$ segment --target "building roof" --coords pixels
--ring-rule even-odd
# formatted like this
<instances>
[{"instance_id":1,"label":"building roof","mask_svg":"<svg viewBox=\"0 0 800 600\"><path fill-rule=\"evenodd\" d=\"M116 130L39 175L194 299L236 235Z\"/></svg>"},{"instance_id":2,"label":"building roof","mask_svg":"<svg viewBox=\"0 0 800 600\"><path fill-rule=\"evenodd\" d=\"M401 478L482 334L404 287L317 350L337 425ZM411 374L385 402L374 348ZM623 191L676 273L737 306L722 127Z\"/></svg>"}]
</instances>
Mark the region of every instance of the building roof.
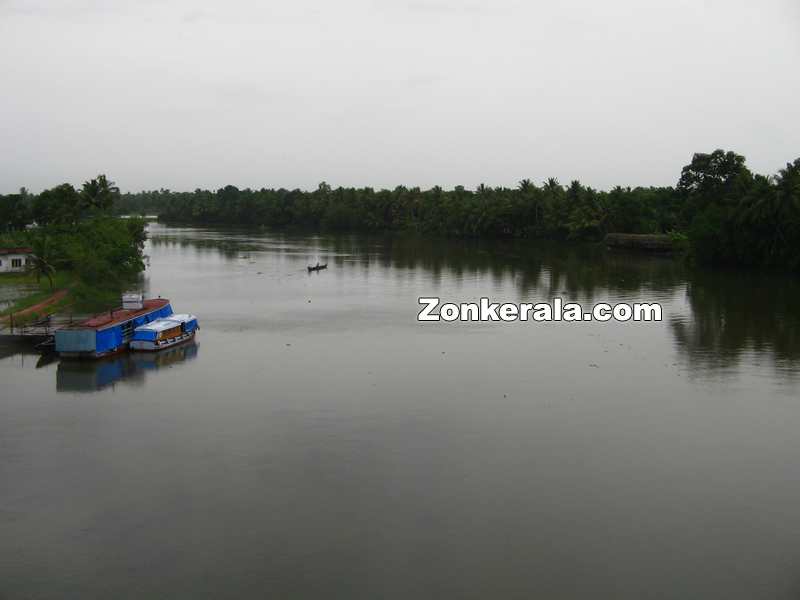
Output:
<instances>
[{"instance_id":1,"label":"building roof","mask_svg":"<svg viewBox=\"0 0 800 600\"><path fill-rule=\"evenodd\" d=\"M0 255L21 254L33 254L33 249L28 247L0 247Z\"/></svg>"}]
</instances>

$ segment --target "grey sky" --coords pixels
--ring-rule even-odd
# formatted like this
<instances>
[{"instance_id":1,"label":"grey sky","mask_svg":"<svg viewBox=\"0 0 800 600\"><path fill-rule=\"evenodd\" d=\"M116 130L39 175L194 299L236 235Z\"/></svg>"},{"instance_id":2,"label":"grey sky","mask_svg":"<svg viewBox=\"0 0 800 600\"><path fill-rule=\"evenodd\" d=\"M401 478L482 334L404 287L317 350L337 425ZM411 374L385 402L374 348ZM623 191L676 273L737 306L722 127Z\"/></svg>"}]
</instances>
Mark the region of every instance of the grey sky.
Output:
<instances>
[{"instance_id":1,"label":"grey sky","mask_svg":"<svg viewBox=\"0 0 800 600\"><path fill-rule=\"evenodd\" d=\"M230 183L243 187L315 187L317 183L383 187L399 185L513 185L524 176L539 181L551 176L604 188L619 184L673 184L692 153L722 147L744 153L752 170L770 174L800 155L800 4L797 0L575 0L562 2L525 0L410 0L174 1L0 0L0 192L11 192L24 185L35 191L66 181L78 183L102 171L125 190L215 188Z\"/></svg>"}]
</instances>

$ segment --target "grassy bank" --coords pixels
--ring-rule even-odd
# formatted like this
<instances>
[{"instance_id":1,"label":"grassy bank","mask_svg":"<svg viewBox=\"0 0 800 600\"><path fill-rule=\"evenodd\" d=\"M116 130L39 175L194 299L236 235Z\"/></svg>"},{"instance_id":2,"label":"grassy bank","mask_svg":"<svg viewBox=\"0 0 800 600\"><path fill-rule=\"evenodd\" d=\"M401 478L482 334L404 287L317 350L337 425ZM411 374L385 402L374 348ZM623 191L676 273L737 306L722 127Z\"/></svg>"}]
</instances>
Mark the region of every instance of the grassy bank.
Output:
<instances>
[{"instance_id":1,"label":"grassy bank","mask_svg":"<svg viewBox=\"0 0 800 600\"><path fill-rule=\"evenodd\" d=\"M37 286L35 290L22 296L12 303L12 305L0 311L0 318L7 322L9 316L13 314L16 323L21 324L37 320L43 317L56 312L74 303L74 296L73 291L76 286L74 274L62 271L54 276L52 289L47 279L42 279L37 283L34 274L3 274L0 278L0 285L33 285ZM43 303L48 303L40 309L33 311L29 309ZM47 302L57 294L57 301Z\"/></svg>"},{"instance_id":2,"label":"grassy bank","mask_svg":"<svg viewBox=\"0 0 800 600\"><path fill-rule=\"evenodd\" d=\"M17 274L12 277L0 277L0 285L35 285L35 289L24 294L14 301L12 305L0 311L0 319L6 322L12 313L17 323L31 322L43 317L69 308L80 313L86 313L102 311L120 305L120 290L94 287L82 282L73 272L59 272L54 276L53 287L44 279L37 283L34 276L26 274ZM48 303L39 310L31 311L29 309L43 303ZM58 297L56 301L46 302L57 293Z\"/></svg>"},{"instance_id":3,"label":"grassy bank","mask_svg":"<svg viewBox=\"0 0 800 600\"><path fill-rule=\"evenodd\" d=\"M0 273L0 286L5 285L29 285L36 284L35 276L29 273Z\"/></svg>"}]
</instances>

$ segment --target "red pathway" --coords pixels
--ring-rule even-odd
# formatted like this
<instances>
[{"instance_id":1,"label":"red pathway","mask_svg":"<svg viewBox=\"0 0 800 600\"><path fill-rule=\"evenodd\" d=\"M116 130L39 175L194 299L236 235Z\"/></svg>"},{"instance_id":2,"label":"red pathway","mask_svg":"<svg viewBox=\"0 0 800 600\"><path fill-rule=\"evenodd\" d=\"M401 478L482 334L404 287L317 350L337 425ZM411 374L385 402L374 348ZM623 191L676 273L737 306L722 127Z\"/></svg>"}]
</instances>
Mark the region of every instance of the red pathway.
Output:
<instances>
[{"instance_id":1,"label":"red pathway","mask_svg":"<svg viewBox=\"0 0 800 600\"><path fill-rule=\"evenodd\" d=\"M63 299L67 294L69 290L63 289L57 291L48 298L34 305L13 313L14 319L23 318L33 313L38 313ZM1 318L7 321L9 320L9 316L7 315Z\"/></svg>"}]
</instances>

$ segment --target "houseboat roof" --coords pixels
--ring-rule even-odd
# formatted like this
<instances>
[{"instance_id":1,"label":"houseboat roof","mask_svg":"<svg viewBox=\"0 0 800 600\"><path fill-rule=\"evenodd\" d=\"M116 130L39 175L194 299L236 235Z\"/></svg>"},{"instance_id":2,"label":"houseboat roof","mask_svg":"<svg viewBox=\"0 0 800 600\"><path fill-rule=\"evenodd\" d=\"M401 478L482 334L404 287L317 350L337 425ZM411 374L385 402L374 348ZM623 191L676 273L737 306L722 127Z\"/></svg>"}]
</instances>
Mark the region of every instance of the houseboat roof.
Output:
<instances>
[{"instance_id":1,"label":"houseboat roof","mask_svg":"<svg viewBox=\"0 0 800 600\"><path fill-rule=\"evenodd\" d=\"M28 247L0 247L0 255L19 254L33 254L33 249Z\"/></svg>"},{"instance_id":2,"label":"houseboat roof","mask_svg":"<svg viewBox=\"0 0 800 600\"><path fill-rule=\"evenodd\" d=\"M170 301L167 299L159 298L143 300L143 309L128 309L118 308L93 317L77 325L77 327L81 327L98 329L117 324L122 323L162 308L168 305Z\"/></svg>"},{"instance_id":3,"label":"houseboat roof","mask_svg":"<svg viewBox=\"0 0 800 600\"><path fill-rule=\"evenodd\" d=\"M195 315L184 313L182 314L173 314L166 318L166 319L183 323L198 319Z\"/></svg>"},{"instance_id":4,"label":"houseboat roof","mask_svg":"<svg viewBox=\"0 0 800 600\"><path fill-rule=\"evenodd\" d=\"M160 332L171 329L180 325L197 319L196 316L188 314L173 314L171 316L155 320L149 323L140 326L136 328L136 331L151 331Z\"/></svg>"}]
</instances>

